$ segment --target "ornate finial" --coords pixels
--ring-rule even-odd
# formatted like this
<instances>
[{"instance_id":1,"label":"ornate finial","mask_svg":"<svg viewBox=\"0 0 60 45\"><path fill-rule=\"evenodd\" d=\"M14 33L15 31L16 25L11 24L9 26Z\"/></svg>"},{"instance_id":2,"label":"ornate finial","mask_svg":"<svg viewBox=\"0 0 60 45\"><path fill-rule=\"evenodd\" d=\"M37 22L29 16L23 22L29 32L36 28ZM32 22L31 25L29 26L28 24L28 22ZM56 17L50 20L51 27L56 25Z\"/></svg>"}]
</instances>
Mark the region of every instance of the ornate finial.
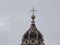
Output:
<instances>
[{"instance_id":1,"label":"ornate finial","mask_svg":"<svg viewBox=\"0 0 60 45\"><path fill-rule=\"evenodd\" d=\"M32 20L33 25L35 22L34 20L35 18L34 12L36 12L36 10L34 8L34 6L32 10L29 10L33 12L33 15L31 16Z\"/></svg>"}]
</instances>

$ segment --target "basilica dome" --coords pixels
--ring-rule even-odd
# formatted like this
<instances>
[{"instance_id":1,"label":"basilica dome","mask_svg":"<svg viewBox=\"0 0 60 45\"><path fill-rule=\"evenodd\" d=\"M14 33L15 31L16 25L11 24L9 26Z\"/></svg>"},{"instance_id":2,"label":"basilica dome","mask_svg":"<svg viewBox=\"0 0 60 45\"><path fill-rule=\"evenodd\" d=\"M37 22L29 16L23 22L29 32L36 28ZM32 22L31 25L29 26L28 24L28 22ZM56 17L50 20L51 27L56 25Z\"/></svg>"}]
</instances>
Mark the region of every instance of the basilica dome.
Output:
<instances>
[{"instance_id":1,"label":"basilica dome","mask_svg":"<svg viewBox=\"0 0 60 45\"><path fill-rule=\"evenodd\" d=\"M31 16L31 20L32 19L30 28L24 33L22 40L22 45L44 45L43 40L44 42L43 36L39 30L37 28L35 24L35 19L34 21L35 17L34 12L35 11L37 10L34 10L34 7L33 10L30 11L33 11L33 15Z\"/></svg>"}]
</instances>

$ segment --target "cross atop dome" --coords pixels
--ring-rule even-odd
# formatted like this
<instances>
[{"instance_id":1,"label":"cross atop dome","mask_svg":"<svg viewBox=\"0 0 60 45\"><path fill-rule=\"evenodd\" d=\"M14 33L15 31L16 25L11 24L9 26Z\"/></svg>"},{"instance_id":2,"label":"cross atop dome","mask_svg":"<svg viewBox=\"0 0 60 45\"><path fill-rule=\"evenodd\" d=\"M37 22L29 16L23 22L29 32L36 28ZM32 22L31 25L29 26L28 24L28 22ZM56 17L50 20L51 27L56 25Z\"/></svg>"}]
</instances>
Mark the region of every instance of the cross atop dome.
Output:
<instances>
[{"instance_id":1,"label":"cross atop dome","mask_svg":"<svg viewBox=\"0 0 60 45\"><path fill-rule=\"evenodd\" d=\"M33 16L35 11L36 13L36 10L34 8L34 6L32 10L29 10L33 12L33 14Z\"/></svg>"},{"instance_id":2,"label":"cross atop dome","mask_svg":"<svg viewBox=\"0 0 60 45\"><path fill-rule=\"evenodd\" d=\"M34 8L34 6L32 10L29 10L34 14L31 16L32 20L32 24L34 24L36 22L34 21L35 17L34 12L36 12L36 10Z\"/></svg>"}]
</instances>

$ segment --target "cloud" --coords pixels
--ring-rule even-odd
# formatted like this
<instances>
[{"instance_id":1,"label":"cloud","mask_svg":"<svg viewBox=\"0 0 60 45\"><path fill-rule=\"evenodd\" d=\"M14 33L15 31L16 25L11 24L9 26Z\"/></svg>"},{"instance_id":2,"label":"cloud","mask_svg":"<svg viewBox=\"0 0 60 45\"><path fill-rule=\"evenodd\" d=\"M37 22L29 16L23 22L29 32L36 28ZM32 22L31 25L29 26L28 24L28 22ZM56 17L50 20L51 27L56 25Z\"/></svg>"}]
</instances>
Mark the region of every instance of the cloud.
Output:
<instances>
[{"instance_id":1,"label":"cloud","mask_svg":"<svg viewBox=\"0 0 60 45\"><path fill-rule=\"evenodd\" d=\"M7 31L8 29L8 23L6 22L0 22L0 31Z\"/></svg>"}]
</instances>

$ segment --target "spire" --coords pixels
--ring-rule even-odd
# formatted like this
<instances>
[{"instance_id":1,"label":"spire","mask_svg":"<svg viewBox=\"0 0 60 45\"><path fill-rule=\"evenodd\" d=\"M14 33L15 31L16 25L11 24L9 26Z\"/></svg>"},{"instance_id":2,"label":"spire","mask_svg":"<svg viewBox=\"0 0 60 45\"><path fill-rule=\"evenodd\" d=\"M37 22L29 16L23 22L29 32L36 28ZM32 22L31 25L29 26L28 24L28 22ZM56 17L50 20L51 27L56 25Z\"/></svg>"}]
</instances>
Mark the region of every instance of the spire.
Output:
<instances>
[{"instance_id":1,"label":"spire","mask_svg":"<svg viewBox=\"0 0 60 45\"><path fill-rule=\"evenodd\" d=\"M34 24L36 22L34 21L35 17L34 12L36 12L35 8L34 10L34 5L32 10L29 11L32 11L32 17L31 15L32 20L32 24Z\"/></svg>"}]
</instances>

